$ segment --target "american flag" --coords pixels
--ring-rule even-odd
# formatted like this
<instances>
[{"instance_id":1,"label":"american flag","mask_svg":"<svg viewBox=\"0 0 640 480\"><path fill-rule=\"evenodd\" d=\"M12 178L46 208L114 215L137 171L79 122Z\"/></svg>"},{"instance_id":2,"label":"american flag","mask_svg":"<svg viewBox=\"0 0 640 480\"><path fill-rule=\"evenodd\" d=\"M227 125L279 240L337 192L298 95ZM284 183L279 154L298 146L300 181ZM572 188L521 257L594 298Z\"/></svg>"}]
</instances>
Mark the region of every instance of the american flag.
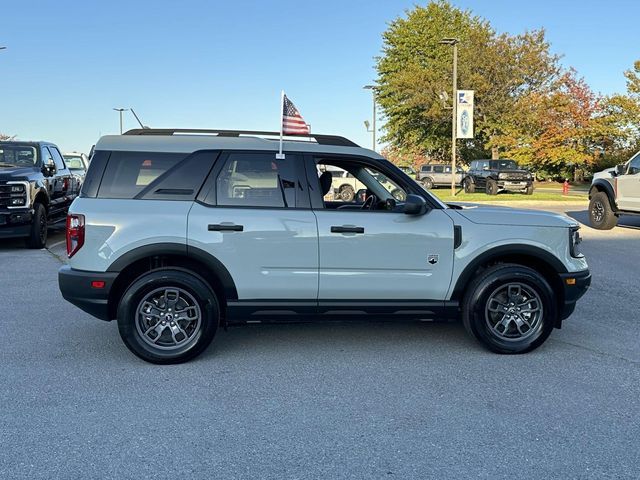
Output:
<instances>
[{"instance_id":1,"label":"american flag","mask_svg":"<svg viewBox=\"0 0 640 480\"><path fill-rule=\"evenodd\" d=\"M310 129L301 115L293 103L284 94L283 103L282 122L283 130L283 134L287 135L304 134L310 134Z\"/></svg>"}]
</instances>

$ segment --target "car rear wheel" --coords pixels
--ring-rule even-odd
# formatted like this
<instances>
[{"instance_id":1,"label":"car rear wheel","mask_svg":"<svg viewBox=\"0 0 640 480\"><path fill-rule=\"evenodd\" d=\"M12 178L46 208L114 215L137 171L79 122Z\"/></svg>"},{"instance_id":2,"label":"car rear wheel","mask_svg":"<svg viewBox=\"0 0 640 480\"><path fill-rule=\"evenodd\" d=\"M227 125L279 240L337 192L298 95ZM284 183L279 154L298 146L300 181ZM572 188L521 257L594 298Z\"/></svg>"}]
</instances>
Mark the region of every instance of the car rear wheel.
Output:
<instances>
[{"instance_id":1,"label":"car rear wheel","mask_svg":"<svg viewBox=\"0 0 640 480\"><path fill-rule=\"evenodd\" d=\"M152 363L163 364L181 363L190 360L204 351L214 338L219 323L220 313L219 304L215 294L201 278L189 272L176 269L161 269L142 275L131 284L123 295L118 308L118 326L120 335L126 346L137 356Z\"/></svg>"},{"instance_id":2,"label":"car rear wheel","mask_svg":"<svg viewBox=\"0 0 640 480\"><path fill-rule=\"evenodd\" d=\"M34 206L34 212L29 237L27 237L27 247L33 249L38 249L45 248L48 234L47 211L43 204L37 202Z\"/></svg>"},{"instance_id":3,"label":"car rear wheel","mask_svg":"<svg viewBox=\"0 0 640 480\"><path fill-rule=\"evenodd\" d=\"M618 218L611 207L607 194L603 192L596 192L592 197L590 201L589 208L590 225L596 229L605 230L609 230L617 226Z\"/></svg>"},{"instance_id":4,"label":"car rear wheel","mask_svg":"<svg viewBox=\"0 0 640 480\"><path fill-rule=\"evenodd\" d=\"M486 193L489 195L497 195L498 191L498 186L496 181L492 179L487 179L486 188Z\"/></svg>"},{"instance_id":5,"label":"car rear wheel","mask_svg":"<svg viewBox=\"0 0 640 480\"><path fill-rule=\"evenodd\" d=\"M425 189L429 190L433 188L433 180L430 178L426 178L422 180L422 184Z\"/></svg>"},{"instance_id":6,"label":"car rear wheel","mask_svg":"<svg viewBox=\"0 0 640 480\"><path fill-rule=\"evenodd\" d=\"M513 264L504 264L490 267L471 284L463 301L462 310L464 326L481 344L493 352L507 354L526 353L540 346L548 338L556 323L558 313L555 295L549 284L543 276L531 268Z\"/></svg>"}]
</instances>

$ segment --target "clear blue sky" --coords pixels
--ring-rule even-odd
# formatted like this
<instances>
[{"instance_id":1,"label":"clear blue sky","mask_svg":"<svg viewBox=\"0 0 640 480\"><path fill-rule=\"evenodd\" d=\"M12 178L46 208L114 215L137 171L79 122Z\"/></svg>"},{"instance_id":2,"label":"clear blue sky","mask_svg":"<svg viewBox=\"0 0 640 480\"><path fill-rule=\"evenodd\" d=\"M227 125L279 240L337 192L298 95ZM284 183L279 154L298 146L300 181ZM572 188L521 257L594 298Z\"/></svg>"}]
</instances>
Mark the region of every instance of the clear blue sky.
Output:
<instances>
[{"instance_id":1,"label":"clear blue sky","mask_svg":"<svg viewBox=\"0 0 640 480\"><path fill-rule=\"evenodd\" d=\"M17 135L22 139L45 139L55 142L64 150L87 151L100 135L118 132L118 118L112 107L134 107L145 123L155 127L182 127L260 129L279 129L279 90L284 89L316 132L342 134L367 147L371 141L362 121L371 118L371 96L362 86L375 80L374 57L380 53L381 35L388 23L417 2L396 0L252 1L141 1L0 0L0 44L9 48L0 52L0 132ZM625 90L622 72L640 58L639 35L640 2L621 0L553 1L457 0L453 3L488 19L497 30L515 33L544 26L554 52L563 55L562 63L575 68L597 92L608 93ZM125 117L125 128L137 127L131 115Z\"/></svg>"}]
</instances>

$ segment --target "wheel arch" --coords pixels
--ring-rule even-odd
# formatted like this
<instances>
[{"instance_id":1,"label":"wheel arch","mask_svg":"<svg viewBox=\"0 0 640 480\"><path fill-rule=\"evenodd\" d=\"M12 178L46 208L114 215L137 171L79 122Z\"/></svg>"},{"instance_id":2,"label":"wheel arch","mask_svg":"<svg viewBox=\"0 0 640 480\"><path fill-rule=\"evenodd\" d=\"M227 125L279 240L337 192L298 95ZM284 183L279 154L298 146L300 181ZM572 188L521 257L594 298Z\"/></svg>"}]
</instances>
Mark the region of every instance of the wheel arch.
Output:
<instances>
[{"instance_id":1,"label":"wheel arch","mask_svg":"<svg viewBox=\"0 0 640 480\"><path fill-rule=\"evenodd\" d=\"M592 196L597 192L601 192L605 193L609 201L611 208L615 211L617 211L617 208L615 200L616 197L615 192L613 185L609 182L603 179L596 179L593 183L589 191L589 199L591 200Z\"/></svg>"},{"instance_id":2,"label":"wheel arch","mask_svg":"<svg viewBox=\"0 0 640 480\"><path fill-rule=\"evenodd\" d=\"M507 263L517 264L531 268L541 274L557 294L558 308L562 306L564 301L562 280L559 274L568 273L567 269L560 259L539 247L524 245L512 245L495 247L480 255L468 264L458 278L451 295L451 300L462 301L467 288L474 278L483 270L496 264Z\"/></svg>"},{"instance_id":3,"label":"wheel arch","mask_svg":"<svg viewBox=\"0 0 640 480\"><path fill-rule=\"evenodd\" d=\"M143 274L161 268L174 267L193 272L202 278L215 292L221 304L221 310L224 311L228 300L237 300L238 296L236 285L228 270L219 260L209 253L201 249L183 244L162 243L142 246L128 252L117 259L108 267L107 271L118 273L109 294L109 318L115 318L120 299L133 280Z\"/></svg>"}]
</instances>

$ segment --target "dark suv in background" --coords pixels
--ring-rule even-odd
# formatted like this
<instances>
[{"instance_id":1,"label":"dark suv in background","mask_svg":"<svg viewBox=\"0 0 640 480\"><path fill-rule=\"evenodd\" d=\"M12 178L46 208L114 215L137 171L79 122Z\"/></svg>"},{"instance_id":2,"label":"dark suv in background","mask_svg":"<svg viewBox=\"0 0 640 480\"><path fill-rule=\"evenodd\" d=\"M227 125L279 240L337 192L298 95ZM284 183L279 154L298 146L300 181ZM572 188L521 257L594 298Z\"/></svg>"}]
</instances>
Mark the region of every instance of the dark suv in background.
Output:
<instances>
[{"instance_id":1,"label":"dark suv in background","mask_svg":"<svg viewBox=\"0 0 640 480\"><path fill-rule=\"evenodd\" d=\"M78 181L67 167L57 146L51 143L39 142L5 141L0 143L0 238L25 237L29 248L43 248L46 243L48 226L65 220L68 209L78 192Z\"/></svg>"},{"instance_id":2,"label":"dark suv in background","mask_svg":"<svg viewBox=\"0 0 640 480\"><path fill-rule=\"evenodd\" d=\"M507 159L487 160L475 160L471 162L470 167L463 181L463 185L465 193L473 193L477 190L484 189L488 195L495 195L502 191L512 191L524 193L528 195L532 195L534 190L533 183L533 176L528 170L520 168L514 160Z\"/></svg>"}]
</instances>

